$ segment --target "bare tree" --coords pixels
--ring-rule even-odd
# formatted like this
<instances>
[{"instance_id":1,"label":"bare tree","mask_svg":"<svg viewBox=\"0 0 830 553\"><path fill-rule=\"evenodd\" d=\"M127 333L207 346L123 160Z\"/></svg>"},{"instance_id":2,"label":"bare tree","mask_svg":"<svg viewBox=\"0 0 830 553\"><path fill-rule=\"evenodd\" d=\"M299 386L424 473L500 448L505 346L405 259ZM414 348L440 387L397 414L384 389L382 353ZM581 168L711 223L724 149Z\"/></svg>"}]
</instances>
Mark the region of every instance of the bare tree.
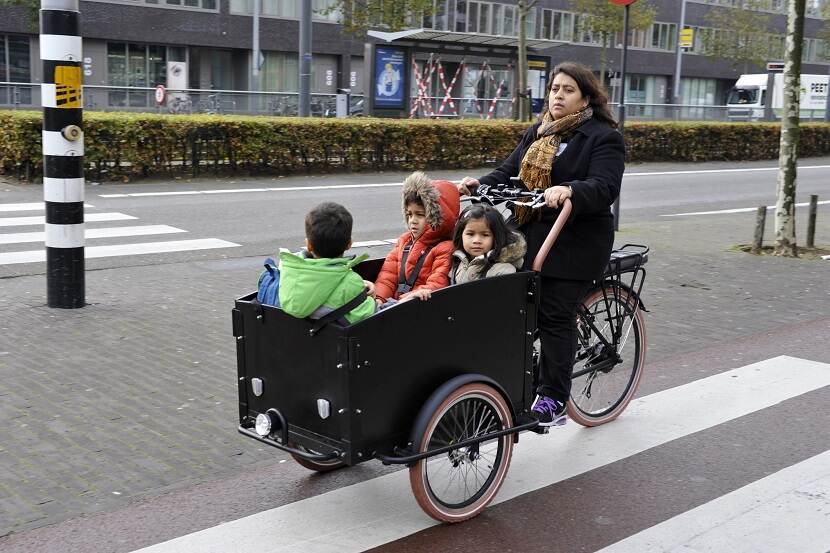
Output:
<instances>
[{"instance_id":1,"label":"bare tree","mask_svg":"<svg viewBox=\"0 0 830 553\"><path fill-rule=\"evenodd\" d=\"M530 104L530 99L522 96L526 91L528 79L527 47L526 42L526 23L528 14L532 11L539 0L518 0L517 4L518 18L518 40L517 63L516 69L517 75L517 91L516 100L519 102L518 107L518 120L522 121L526 121L530 119L532 110Z\"/></svg>"},{"instance_id":2,"label":"bare tree","mask_svg":"<svg viewBox=\"0 0 830 553\"><path fill-rule=\"evenodd\" d=\"M701 29L701 39L704 52L709 55L730 60L734 69L748 73L751 66L763 66L770 57L775 57L775 52L771 52L770 29L771 16L764 11L769 8L769 0L740 0L735 7L724 7L711 9L705 18L713 29Z\"/></svg>"},{"instance_id":3,"label":"bare tree","mask_svg":"<svg viewBox=\"0 0 830 553\"><path fill-rule=\"evenodd\" d=\"M788 0L788 18L786 40L786 52L784 74L784 113L782 119L775 219L775 229L776 233L774 255L797 257L797 251L795 231L795 207L798 149L800 134L799 122L800 110L800 96L801 92L800 81L806 0Z\"/></svg>"},{"instance_id":4,"label":"bare tree","mask_svg":"<svg viewBox=\"0 0 830 553\"><path fill-rule=\"evenodd\" d=\"M579 34L587 33L596 36L600 39L600 77L604 83L606 70L608 63L608 48L613 45L613 41L616 35L622 36L624 23L623 18L623 8L606 0L572 0L571 5L574 10L581 14L578 27L575 32ZM638 30L647 30L652 25L656 12L656 8L646 0L642 0L631 5L629 15L629 31Z\"/></svg>"},{"instance_id":5,"label":"bare tree","mask_svg":"<svg viewBox=\"0 0 830 553\"><path fill-rule=\"evenodd\" d=\"M361 36L371 29L381 29L389 31L398 31L408 28L420 26L420 22L416 22L417 16L427 14L433 15L433 0L336 0L325 9L319 12L326 15L333 13L345 14L341 19L341 23L345 32L352 35Z\"/></svg>"}]
</instances>

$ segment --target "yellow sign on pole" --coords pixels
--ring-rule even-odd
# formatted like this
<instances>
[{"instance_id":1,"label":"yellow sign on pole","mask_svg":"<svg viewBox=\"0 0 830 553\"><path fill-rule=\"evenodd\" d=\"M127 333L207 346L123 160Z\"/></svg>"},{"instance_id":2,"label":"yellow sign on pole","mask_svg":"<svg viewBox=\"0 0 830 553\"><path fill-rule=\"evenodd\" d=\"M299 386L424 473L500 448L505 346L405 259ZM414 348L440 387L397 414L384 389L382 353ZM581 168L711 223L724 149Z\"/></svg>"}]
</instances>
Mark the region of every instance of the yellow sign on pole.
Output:
<instances>
[{"instance_id":1,"label":"yellow sign on pole","mask_svg":"<svg viewBox=\"0 0 830 553\"><path fill-rule=\"evenodd\" d=\"M56 66L54 74L54 80L56 91L56 107L65 109L81 108L81 68L78 66Z\"/></svg>"},{"instance_id":2,"label":"yellow sign on pole","mask_svg":"<svg viewBox=\"0 0 830 553\"><path fill-rule=\"evenodd\" d=\"M686 48L692 48L694 41L694 29L690 28L683 28L680 33L679 46Z\"/></svg>"}]
</instances>

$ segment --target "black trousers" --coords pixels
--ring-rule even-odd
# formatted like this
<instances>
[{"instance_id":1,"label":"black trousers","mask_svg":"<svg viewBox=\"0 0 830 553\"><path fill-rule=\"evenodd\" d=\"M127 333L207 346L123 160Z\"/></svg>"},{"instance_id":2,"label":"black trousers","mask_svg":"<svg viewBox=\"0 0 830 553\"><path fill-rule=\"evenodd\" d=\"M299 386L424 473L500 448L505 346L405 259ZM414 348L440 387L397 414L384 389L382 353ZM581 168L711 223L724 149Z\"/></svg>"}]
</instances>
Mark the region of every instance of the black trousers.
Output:
<instances>
[{"instance_id":1,"label":"black trousers","mask_svg":"<svg viewBox=\"0 0 830 553\"><path fill-rule=\"evenodd\" d=\"M577 344L576 321L576 310L591 285L592 281L562 279L542 276L539 314L538 319L541 348L539 383L535 393L566 403L570 395L572 374Z\"/></svg>"}]
</instances>

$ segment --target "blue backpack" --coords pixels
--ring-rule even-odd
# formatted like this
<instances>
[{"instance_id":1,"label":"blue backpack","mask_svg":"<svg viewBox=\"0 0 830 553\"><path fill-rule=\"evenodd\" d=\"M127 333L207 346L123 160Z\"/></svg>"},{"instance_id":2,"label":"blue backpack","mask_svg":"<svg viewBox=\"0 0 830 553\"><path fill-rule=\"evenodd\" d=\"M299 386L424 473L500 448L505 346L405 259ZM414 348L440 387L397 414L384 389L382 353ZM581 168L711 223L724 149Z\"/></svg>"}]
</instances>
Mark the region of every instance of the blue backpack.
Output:
<instances>
[{"instance_id":1,"label":"blue backpack","mask_svg":"<svg viewBox=\"0 0 830 553\"><path fill-rule=\"evenodd\" d=\"M280 272L273 259L269 257L264 262L265 269L260 276L258 286L257 301L264 305L270 305L280 307L279 295L278 295L280 279Z\"/></svg>"}]
</instances>

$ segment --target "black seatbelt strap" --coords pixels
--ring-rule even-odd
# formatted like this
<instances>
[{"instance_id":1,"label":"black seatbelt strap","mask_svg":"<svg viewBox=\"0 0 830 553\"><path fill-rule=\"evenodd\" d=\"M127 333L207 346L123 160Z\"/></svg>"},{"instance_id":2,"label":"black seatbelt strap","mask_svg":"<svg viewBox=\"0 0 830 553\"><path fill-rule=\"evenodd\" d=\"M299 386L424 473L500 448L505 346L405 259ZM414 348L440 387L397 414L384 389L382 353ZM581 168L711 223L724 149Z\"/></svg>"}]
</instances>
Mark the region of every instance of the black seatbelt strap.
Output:
<instances>
[{"instance_id":1,"label":"black seatbelt strap","mask_svg":"<svg viewBox=\"0 0 830 553\"><path fill-rule=\"evenodd\" d=\"M340 318L362 304L368 296L366 290L362 290L358 295L348 302L340 307L331 311L315 321L309 333L312 337L327 324Z\"/></svg>"},{"instance_id":2,"label":"black seatbelt strap","mask_svg":"<svg viewBox=\"0 0 830 553\"><path fill-rule=\"evenodd\" d=\"M419 257L408 278L407 278L405 273L406 263L412 245L411 243L404 248L403 256L401 260L400 269L399 280L397 288L397 296L398 295L411 291L418 278L426 257L432 248L426 248Z\"/></svg>"}]
</instances>

